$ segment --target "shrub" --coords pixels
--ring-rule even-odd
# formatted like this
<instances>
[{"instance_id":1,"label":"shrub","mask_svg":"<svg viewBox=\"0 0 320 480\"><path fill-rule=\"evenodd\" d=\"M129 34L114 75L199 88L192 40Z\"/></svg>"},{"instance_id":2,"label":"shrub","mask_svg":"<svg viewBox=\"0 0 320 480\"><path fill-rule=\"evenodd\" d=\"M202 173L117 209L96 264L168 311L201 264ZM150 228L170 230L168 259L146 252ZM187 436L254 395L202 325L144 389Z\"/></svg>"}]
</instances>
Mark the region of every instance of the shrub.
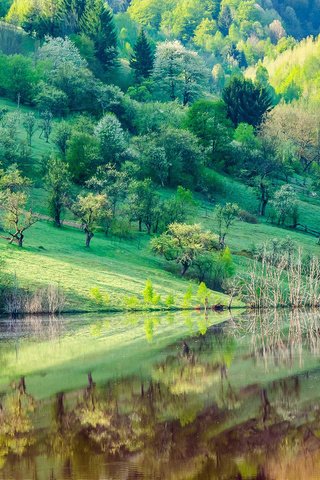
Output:
<instances>
[{"instance_id":1,"label":"shrub","mask_svg":"<svg viewBox=\"0 0 320 480\"><path fill-rule=\"evenodd\" d=\"M201 178L201 182L199 188L201 192L209 197L215 194L219 194L221 195L225 193L226 189L226 185L224 181L219 174L218 174L213 170L207 168L203 170Z\"/></svg>"},{"instance_id":2,"label":"shrub","mask_svg":"<svg viewBox=\"0 0 320 480\"><path fill-rule=\"evenodd\" d=\"M110 296L106 293L102 293L100 289L97 287L92 287L90 291L90 297L97 305L102 306L107 306L110 302Z\"/></svg>"},{"instance_id":3,"label":"shrub","mask_svg":"<svg viewBox=\"0 0 320 480\"><path fill-rule=\"evenodd\" d=\"M245 210L240 210L239 215L239 219L244 222L252 224L257 224L258 222L258 218L257 220L256 216Z\"/></svg>"}]
</instances>

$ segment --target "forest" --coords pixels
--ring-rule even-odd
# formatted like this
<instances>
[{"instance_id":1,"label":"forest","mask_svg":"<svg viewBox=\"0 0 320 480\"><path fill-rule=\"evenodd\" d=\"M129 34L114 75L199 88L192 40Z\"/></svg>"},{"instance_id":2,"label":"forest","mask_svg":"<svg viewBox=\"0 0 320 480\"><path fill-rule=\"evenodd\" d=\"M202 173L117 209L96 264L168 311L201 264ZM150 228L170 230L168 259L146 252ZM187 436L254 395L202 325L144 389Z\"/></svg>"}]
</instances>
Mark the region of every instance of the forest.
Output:
<instances>
[{"instance_id":1,"label":"forest","mask_svg":"<svg viewBox=\"0 0 320 480\"><path fill-rule=\"evenodd\" d=\"M317 1L189 0L111 0L5 0L0 7L0 212L1 310L10 314L67 311L161 310L249 305L316 306L320 300L318 251L320 199L319 71L320 29ZM299 277L300 291L291 291ZM270 295L260 294L268 288Z\"/></svg>"}]
</instances>

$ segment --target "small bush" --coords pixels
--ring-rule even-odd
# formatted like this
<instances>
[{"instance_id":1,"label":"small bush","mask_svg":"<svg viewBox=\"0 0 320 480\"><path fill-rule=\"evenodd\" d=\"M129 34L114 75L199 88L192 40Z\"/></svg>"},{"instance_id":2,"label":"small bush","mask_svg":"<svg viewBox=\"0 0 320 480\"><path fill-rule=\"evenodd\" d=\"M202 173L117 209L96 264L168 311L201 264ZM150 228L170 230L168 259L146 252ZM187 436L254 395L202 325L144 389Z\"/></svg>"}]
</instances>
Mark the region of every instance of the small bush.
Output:
<instances>
[{"instance_id":1,"label":"small bush","mask_svg":"<svg viewBox=\"0 0 320 480\"><path fill-rule=\"evenodd\" d=\"M165 304L167 308L170 308L174 307L175 303L175 299L173 295L171 293L170 296L169 294L165 300Z\"/></svg>"},{"instance_id":2,"label":"small bush","mask_svg":"<svg viewBox=\"0 0 320 480\"><path fill-rule=\"evenodd\" d=\"M239 215L239 219L244 222L251 224L256 224L258 223L258 219L254 215L249 212L245 210L240 210Z\"/></svg>"},{"instance_id":3,"label":"small bush","mask_svg":"<svg viewBox=\"0 0 320 480\"><path fill-rule=\"evenodd\" d=\"M136 296L129 296L127 297L123 297L123 304L127 310L137 310L141 308L141 303L138 297Z\"/></svg>"},{"instance_id":4,"label":"small bush","mask_svg":"<svg viewBox=\"0 0 320 480\"><path fill-rule=\"evenodd\" d=\"M116 219L112 220L111 226L109 231L111 235L120 239L131 239L133 236L130 223L128 219L124 218L125 219Z\"/></svg>"},{"instance_id":5,"label":"small bush","mask_svg":"<svg viewBox=\"0 0 320 480\"><path fill-rule=\"evenodd\" d=\"M110 302L110 296L106 293L102 293L100 289L97 287L93 287L95 288L91 288L90 293L90 297L94 302L100 306L107 306Z\"/></svg>"}]
</instances>

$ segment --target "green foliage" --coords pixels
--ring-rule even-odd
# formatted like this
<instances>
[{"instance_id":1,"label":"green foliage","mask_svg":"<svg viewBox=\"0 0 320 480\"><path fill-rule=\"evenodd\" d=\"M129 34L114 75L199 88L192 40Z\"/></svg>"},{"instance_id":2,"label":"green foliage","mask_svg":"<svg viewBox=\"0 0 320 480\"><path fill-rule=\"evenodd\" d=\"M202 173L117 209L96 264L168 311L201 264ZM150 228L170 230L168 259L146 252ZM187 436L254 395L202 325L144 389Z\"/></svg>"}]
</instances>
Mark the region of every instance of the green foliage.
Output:
<instances>
[{"instance_id":1,"label":"green foliage","mask_svg":"<svg viewBox=\"0 0 320 480\"><path fill-rule=\"evenodd\" d=\"M175 305L175 298L173 294L171 294L166 297L165 302L166 307L170 309L174 307Z\"/></svg>"},{"instance_id":2,"label":"green foliage","mask_svg":"<svg viewBox=\"0 0 320 480\"><path fill-rule=\"evenodd\" d=\"M272 201L272 205L275 210L277 217L277 221L279 225L284 225L289 216L293 219L294 226L296 226L298 219L298 202L297 195L295 191L291 185L282 185L280 189L276 192Z\"/></svg>"},{"instance_id":3,"label":"green foliage","mask_svg":"<svg viewBox=\"0 0 320 480\"><path fill-rule=\"evenodd\" d=\"M199 259L199 257L217 249L217 237L209 232L204 232L199 225L191 225L174 223L169 226L167 231L159 237L152 240L151 242L152 250L157 254L164 257L168 262L175 262L182 267L181 274L183 277L192 265Z\"/></svg>"},{"instance_id":4,"label":"green foliage","mask_svg":"<svg viewBox=\"0 0 320 480\"><path fill-rule=\"evenodd\" d=\"M223 99L227 106L228 114L229 117L237 127L241 122L247 123L256 127L260 125L264 115L272 108L272 100L268 91L262 86L253 84L253 82L240 77L233 77L228 85L223 92Z\"/></svg>"},{"instance_id":5,"label":"green foliage","mask_svg":"<svg viewBox=\"0 0 320 480\"><path fill-rule=\"evenodd\" d=\"M118 165L122 162L127 146L125 135L120 123L116 116L111 114L106 114L102 118L97 125L95 129L95 135L100 143L101 155L105 163L113 163Z\"/></svg>"},{"instance_id":6,"label":"green foliage","mask_svg":"<svg viewBox=\"0 0 320 480\"><path fill-rule=\"evenodd\" d=\"M69 166L69 169L75 182L80 183L81 184L91 176L101 161L100 148L100 144L97 138L90 134L75 130L72 134L67 142L66 160Z\"/></svg>"},{"instance_id":7,"label":"green foliage","mask_svg":"<svg viewBox=\"0 0 320 480\"><path fill-rule=\"evenodd\" d=\"M210 290L209 290L204 282L201 282L198 288L196 296L201 305L206 306L208 306L208 303L210 294Z\"/></svg>"},{"instance_id":8,"label":"green foliage","mask_svg":"<svg viewBox=\"0 0 320 480\"><path fill-rule=\"evenodd\" d=\"M159 294L155 293L152 282L151 280L147 280L146 283L145 287L142 293L143 295L145 305L152 305L156 306L160 303L161 299Z\"/></svg>"},{"instance_id":9,"label":"green foliage","mask_svg":"<svg viewBox=\"0 0 320 480\"><path fill-rule=\"evenodd\" d=\"M209 77L208 72L202 59L195 51L187 50L179 41L166 41L157 45L154 68L154 80L156 84L159 96L161 100L169 100L174 101L178 99L183 105L187 105L191 103L199 97L204 89Z\"/></svg>"},{"instance_id":10,"label":"green foliage","mask_svg":"<svg viewBox=\"0 0 320 480\"><path fill-rule=\"evenodd\" d=\"M151 46L147 38L144 30L142 29L134 46L133 53L130 60L130 67L134 70L135 78L139 82L147 78L151 75L153 69L154 61L154 54Z\"/></svg>"},{"instance_id":11,"label":"green foliage","mask_svg":"<svg viewBox=\"0 0 320 480\"><path fill-rule=\"evenodd\" d=\"M190 285L187 290L183 298L183 305L182 303L183 308L187 309L191 307L193 294L193 290L192 285Z\"/></svg>"},{"instance_id":12,"label":"green foliage","mask_svg":"<svg viewBox=\"0 0 320 480\"><path fill-rule=\"evenodd\" d=\"M89 295L90 293L90 298L101 307L107 307L110 303L110 298L109 294L102 292L101 291L99 287L92 287L90 290Z\"/></svg>"},{"instance_id":13,"label":"green foliage","mask_svg":"<svg viewBox=\"0 0 320 480\"><path fill-rule=\"evenodd\" d=\"M81 24L81 30L94 42L94 46L97 58L99 59L105 68L109 70L116 66L118 53L117 48L117 37L113 21L113 17L111 9L105 4L103 0L87 0L83 15L80 22Z\"/></svg>"},{"instance_id":14,"label":"green foliage","mask_svg":"<svg viewBox=\"0 0 320 480\"><path fill-rule=\"evenodd\" d=\"M152 229L156 232L160 214L159 205L159 197L154 188L152 181L149 178L142 181L133 181L129 190L128 207L130 218L138 222L139 226L139 231L142 231L142 226L143 224L147 227L147 232L150 236Z\"/></svg>"},{"instance_id":15,"label":"green foliage","mask_svg":"<svg viewBox=\"0 0 320 480\"><path fill-rule=\"evenodd\" d=\"M239 216L240 210L239 206L236 204L228 203L225 205L217 205L215 212L215 216L217 221L219 237L219 243L221 248L224 249L225 247L225 243L226 237L231 227Z\"/></svg>"},{"instance_id":16,"label":"green foliage","mask_svg":"<svg viewBox=\"0 0 320 480\"><path fill-rule=\"evenodd\" d=\"M197 136L208 150L209 157L214 162L220 162L227 154L228 150L233 134L233 127L231 122L227 117L227 109L225 104L221 101L199 100L193 104L189 110L186 122L186 126Z\"/></svg>"}]
</instances>

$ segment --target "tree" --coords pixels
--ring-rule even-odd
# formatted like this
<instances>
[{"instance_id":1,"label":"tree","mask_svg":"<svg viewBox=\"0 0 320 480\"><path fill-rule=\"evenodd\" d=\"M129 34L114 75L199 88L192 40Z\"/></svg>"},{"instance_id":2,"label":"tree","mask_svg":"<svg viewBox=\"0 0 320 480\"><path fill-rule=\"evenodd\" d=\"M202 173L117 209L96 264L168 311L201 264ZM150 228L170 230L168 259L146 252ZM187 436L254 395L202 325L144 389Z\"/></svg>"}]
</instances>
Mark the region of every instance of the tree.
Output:
<instances>
[{"instance_id":1,"label":"tree","mask_svg":"<svg viewBox=\"0 0 320 480\"><path fill-rule=\"evenodd\" d=\"M133 53L130 59L130 67L134 70L136 81L140 82L150 76L152 72L154 63L154 54L151 46L147 38L144 30L142 29L134 46Z\"/></svg>"},{"instance_id":2,"label":"tree","mask_svg":"<svg viewBox=\"0 0 320 480\"><path fill-rule=\"evenodd\" d=\"M298 219L298 199L296 193L291 185L282 185L280 189L276 192L272 201L272 205L275 210L278 217L278 225L284 226L285 222L288 217L293 217L295 227Z\"/></svg>"},{"instance_id":3,"label":"tree","mask_svg":"<svg viewBox=\"0 0 320 480\"><path fill-rule=\"evenodd\" d=\"M226 245L225 242L227 234L230 228L234 223L237 218L238 218L240 210L239 206L236 204L227 203L226 205L218 205L215 210L215 215L218 227L219 243L221 249L224 249Z\"/></svg>"},{"instance_id":4,"label":"tree","mask_svg":"<svg viewBox=\"0 0 320 480\"><path fill-rule=\"evenodd\" d=\"M25 114L23 120L23 125L26 131L28 144L30 148L32 145L32 138L37 129L37 124L35 116L32 112Z\"/></svg>"},{"instance_id":5,"label":"tree","mask_svg":"<svg viewBox=\"0 0 320 480\"><path fill-rule=\"evenodd\" d=\"M308 172L314 163L320 164L320 120L318 112L311 108L307 108L299 103L292 105L280 104L266 116L261 127L261 134L272 141L276 149L283 158L289 153L291 162L294 156L300 161L305 172Z\"/></svg>"},{"instance_id":6,"label":"tree","mask_svg":"<svg viewBox=\"0 0 320 480\"><path fill-rule=\"evenodd\" d=\"M233 77L227 86L223 91L223 99L227 106L228 116L233 122L235 126L242 122L258 127L261 123L266 112L270 111L272 108L272 100L269 93L265 87L258 85L256 85L250 80L245 79L241 77Z\"/></svg>"},{"instance_id":7,"label":"tree","mask_svg":"<svg viewBox=\"0 0 320 480\"><path fill-rule=\"evenodd\" d=\"M157 151L158 155L155 159L158 163L158 169L160 162L162 167L161 177L166 185L175 186L181 185L185 187L190 187L197 183L201 176L201 168L204 162L204 156L199 144L197 137L187 130L175 128L163 128L159 134L153 136L156 146L161 149ZM160 172L157 173L153 172L152 178L159 177ZM161 153L164 149L166 161Z\"/></svg>"},{"instance_id":8,"label":"tree","mask_svg":"<svg viewBox=\"0 0 320 480\"><path fill-rule=\"evenodd\" d=\"M56 145L58 147L59 151L63 158L65 158L67 150L68 142L70 140L72 133L72 128L69 122L65 121L60 121L56 126L54 130L53 141Z\"/></svg>"},{"instance_id":9,"label":"tree","mask_svg":"<svg viewBox=\"0 0 320 480\"><path fill-rule=\"evenodd\" d=\"M118 53L117 44L117 36L113 21L113 15L111 10L103 0L87 0L86 6L80 23L82 32L86 34L89 38L93 40L97 57L104 66L108 70L116 66Z\"/></svg>"},{"instance_id":10,"label":"tree","mask_svg":"<svg viewBox=\"0 0 320 480\"><path fill-rule=\"evenodd\" d=\"M50 136L52 131L52 127L53 117L52 113L48 111L46 111L41 113L41 126L40 139L43 135L46 141L46 143L49 143Z\"/></svg>"},{"instance_id":11,"label":"tree","mask_svg":"<svg viewBox=\"0 0 320 480\"><path fill-rule=\"evenodd\" d=\"M218 240L216 236L210 232L203 232L199 224L189 225L181 223L174 223L169 226L167 231L157 238L153 239L151 243L152 249L155 253L163 257L170 262L175 262L181 266L181 275L184 276L192 265L203 255L218 249Z\"/></svg>"},{"instance_id":12,"label":"tree","mask_svg":"<svg viewBox=\"0 0 320 480\"><path fill-rule=\"evenodd\" d=\"M69 170L73 179L77 183L82 184L92 176L98 165L102 163L100 144L97 138L93 135L80 131L76 127L67 143L66 160L69 166Z\"/></svg>"},{"instance_id":13,"label":"tree","mask_svg":"<svg viewBox=\"0 0 320 480\"><path fill-rule=\"evenodd\" d=\"M159 220L159 216L161 213L159 210L159 197L155 190L151 179L146 179L142 181L135 181L130 185L128 198L129 212L132 220L138 221L139 227L139 231L142 231L142 226L143 224L147 227L147 232L150 236L152 228L156 229Z\"/></svg>"},{"instance_id":14,"label":"tree","mask_svg":"<svg viewBox=\"0 0 320 480\"><path fill-rule=\"evenodd\" d=\"M86 240L85 244L87 248L89 248L93 237L97 228L98 224L111 215L110 207L108 199L105 194L97 194L90 193L78 196L76 201L70 207L73 214L81 220L81 227L86 236Z\"/></svg>"},{"instance_id":15,"label":"tree","mask_svg":"<svg viewBox=\"0 0 320 480\"><path fill-rule=\"evenodd\" d=\"M127 173L117 170L115 166L111 164L108 164L103 166L99 166L94 176L86 182L87 187L100 194L106 194L110 202L113 216L114 218L116 215L117 207L121 200L124 200L128 191L129 185L129 178Z\"/></svg>"},{"instance_id":16,"label":"tree","mask_svg":"<svg viewBox=\"0 0 320 480\"><path fill-rule=\"evenodd\" d=\"M208 73L200 56L195 52L187 49L178 41L167 41L157 45L154 69L154 79L158 87L161 98L167 99L168 98L172 101L179 99L183 105L187 105L196 99L202 92L205 84L209 77Z\"/></svg>"},{"instance_id":17,"label":"tree","mask_svg":"<svg viewBox=\"0 0 320 480\"><path fill-rule=\"evenodd\" d=\"M40 82L37 86L38 91L35 97L34 96L34 101L39 111L49 111L56 116L65 114L68 110L68 105L69 101L68 97L65 92L51 85L44 82Z\"/></svg>"},{"instance_id":18,"label":"tree","mask_svg":"<svg viewBox=\"0 0 320 480\"><path fill-rule=\"evenodd\" d=\"M213 161L218 161L224 158L227 150L232 140L233 132L233 127L231 122L227 117L227 111L226 106L222 101L199 100L190 107L187 116L186 125L189 129L194 134L200 139L204 146L209 149L210 156Z\"/></svg>"},{"instance_id":19,"label":"tree","mask_svg":"<svg viewBox=\"0 0 320 480\"><path fill-rule=\"evenodd\" d=\"M218 21L218 25L220 30L224 36L227 36L229 32L229 29L233 21L231 10L229 5L225 5L220 12Z\"/></svg>"},{"instance_id":20,"label":"tree","mask_svg":"<svg viewBox=\"0 0 320 480\"><path fill-rule=\"evenodd\" d=\"M124 132L119 121L115 115L108 113L102 117L95 129L95 135L97 139L99 139L101 147L101 153L102 157L106 163L111 163L119 166L124 158L124 154L127 148L127 144Z\"/></svg>"},{"instance_id":21,"label":"tree","mask_svg":"<svg viewBox=\"0 0 320 480\"><path fill-rule=\"evenodd\" d=\"M4 212L3 219L3 224L4 228L8 233L10 237L2 237L7 239L10 244L17 243L20 248L22 248L25 236L25 232L39 220L38 216L33 213L32 209L27 210L28 195L27 191L30 185L30 181L26 178L22 177L18 169L14 166L4 171L0 171L0 196L1 208Z\"/></svg>"},{"instance_id":22,"label":"tree","mask_svg":"<svg viewBox=\"0 0 320 480\"><path fill-rule=\"evenodd\" d=\"M54 157L51 157L48 162L47 167L47 173L45 179L45 183L49 194L48 199L50 213L53 218L55 226L59 228L61 227L62 223L61 217L67 202L67 198L70 188L70 176L68 167L66 163Z\"/></svg>"}]
</instances>

